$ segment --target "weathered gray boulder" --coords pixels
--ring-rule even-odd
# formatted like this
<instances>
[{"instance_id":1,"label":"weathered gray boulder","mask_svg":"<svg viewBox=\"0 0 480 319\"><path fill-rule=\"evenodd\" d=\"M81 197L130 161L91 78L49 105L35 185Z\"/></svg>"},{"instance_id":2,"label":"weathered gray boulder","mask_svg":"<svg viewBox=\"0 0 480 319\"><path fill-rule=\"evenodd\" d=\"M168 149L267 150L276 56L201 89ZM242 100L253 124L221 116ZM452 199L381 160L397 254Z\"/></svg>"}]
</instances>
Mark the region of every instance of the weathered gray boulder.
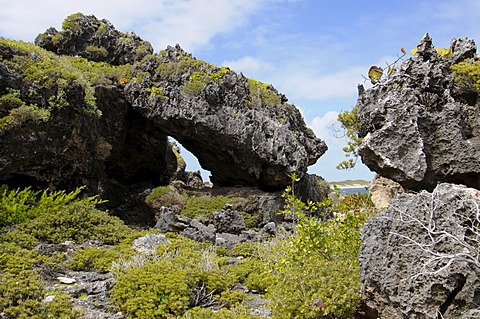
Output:
<instances>
[{"instance_id":1,"label":"weathered gray boulder","mask_svg":"<svg viewBox=\"0 0 480 319\"><path fill-rule=\"evenodd\" d=\"M234 234L238 234L242 231L246 229L244 219L240 212L234 209L232 205L228 204L220 211L218 213L217 211L213 212L214 225L217 231L218 232L222 232Z\"/></svg>"},{"instance_id":2,"label":"weathered gray boulder","mask_svg":"<svg viewBox=\"0 0 480 319\"><path fill-rule=\"evenodd\" d=\"M273 87L247 78L224 67L220 68L194 58L176 46L144 60L135 67L136 80L129 83L125 89L126 95L136 111L154 123L168 135L172 136L197 157L202 167L210 171L213 184L223 186L259 186L265 189L279 189L290 183L289 173L297 171L297 176L302 177L306 172L308 166L314 164L327 148L324 142L316 138L312 130L308 129L297 107L286 103L286 98L277 92Z\"/></svg>"},{"instance_id":3,"label":"weathered gray boulder","mask_svg":"<svg viewBox=\"0 0 480 319\"><path fill-rule=\"evenodd\" d=\"M216 230L213 224L210 224L207 226L203 224L199 221L193 218L190 223L189 227L180 232L180 235L198 242L202 242L207 241L212 243L216 243Z\"/></svg>"},{"instance_id":4,"label":"weathered gray boulder","mask_svg":"<svg viewBox=\"0 0 480 319\"><path fill-rule=\"evenodd\" d=\"M62 55L81 56L95 62L106 62L113 65L132 64L137 61L139 61L148 54L153 54L153 48L149 42L143 40L132 32L124 33L119 31L106 19L99 20L93 15L85 15L81 13L77 13L71 15L65 19L62 25L63 31L58 31L52 27L37 36L35 40L35 44L48 50Z\"/></svg>"},{"instance_id":5,"label":"weathered gray boulder","mask_svg":"<svg viewBox=\"0 0 480 319\"><path fill-rule=\"evenodd\" d=\"M427 34L419 44L417 53L399 66L398 71L367 90L360 85L358 103L361 128L360 136L364 138L359 152L364 163L372 170L383 176L398 182L404 187L415 190L426 189L431 190L440 182L450 182L463 184L480 189L480 118L478 114L478 94L474 86L466 86L454 81L451 66L466 59L475 58L476 47L473 41L466 39L452 40L451 45L453 55L444 57L435 52L431 38Z\"/></svg>"},{"instance_id":6,"label":"weathered gray boulder","mask_svg":"<svg viewBox=\"0 0 480 319\"><path fill-rule=\"evenodd\" d=\"M368 221L361 230L362 244L359 256L361 265L362 291L365 302L380 318L398 319L409 318L450 319L463 318L479 307L480 291L480 250L479 246L480 236L480 194L478 190L458 185L442 183L438 185L432 193L425 191L415 194L401 194L391 202L389 208Z\"/></svg>"},{"instance_id":7,"label":"weathered gray boulder","mask_svg":"<svg viewBox=\"0 0 480 319\"><path fill-rule=\"evenodd\" d=\"M158 246L162 244L166 244L170 243L170 242L166 236L162 234L148 234L144 236L136 239L135 239L132 245L132 249L138 251L142 252L147 251L151 251L155 250Z\"/></svg>"}]
</instances>

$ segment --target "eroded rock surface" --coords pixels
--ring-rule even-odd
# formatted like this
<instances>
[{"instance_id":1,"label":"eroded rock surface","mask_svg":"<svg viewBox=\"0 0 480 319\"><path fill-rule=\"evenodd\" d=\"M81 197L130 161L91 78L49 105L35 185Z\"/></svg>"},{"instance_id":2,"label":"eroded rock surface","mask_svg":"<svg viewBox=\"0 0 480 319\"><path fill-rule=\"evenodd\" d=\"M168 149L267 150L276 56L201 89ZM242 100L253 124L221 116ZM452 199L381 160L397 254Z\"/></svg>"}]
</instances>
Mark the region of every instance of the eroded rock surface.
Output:
<instances>
[{"instance_id":1,"label":"eroded rock surface","mask_svg":"<svg viewBox=\"0 0 480 319\"><path fill-rule=\"evenodd\" d=\"M76 13L66 18L62 25L63 31L58 31L52 27L48 29L43 33L39 34L35 40L35 44L57 54L76 56L81 56L92 61L101 62L106 62L113 65L132 64L140 60L148 54L153 54L153 48L149 42L142 39L132 32L125 33L119 31L106 19L98 20L95 16L91 15L86 16L81 13Z\"/></svg>"},{"instance_id":2,"label":"eroded rock surface","mask_svg":"<svg viewBox=\"0 0 480 319\"><path fill-rule=\"evenodd\" d=\"M451 66L466 59L473 59L476 51L475 42L467 39L452 40L453 55L444 57L436 52L430 38L427 34L419 44L417 53L399 66L399 70L367 91L360 87L358 103L363 141L360 150L362 161L372 170L383 176L396 181L406 188L416 190L426 189L431 190L440 182L452 182L480 188L480 121L478 115L479 101L477 92L475 88L462 85L455 81L452 72Z\"/></svg>"},{"instance_id":3,"label":"eroded rock surface","mask_svg":"<svg viewBox=\"0 0 480 319\"><path fill-rule=\"evenodd\" d=\"M391 202L389 208L368 221L362 229L362 244L360 252L361 271L363 296L369 306L377 312L378 317L392 319L415 318L447 319L468 318L467 314L477 308L480 297L480 266L478 261L479 253L478 241L480 240L479 221L479 212L480 198L478 190L457 185L444 183L438 185L432 193L425 191L415 194L401 194Z\"/></svg>"},{"instance_id":4,"label":"eroded rock surface","mask_svg":"<svg viewBox=\"0 0 480 319\"><path fill-rule=\"evenodd\" d=\"M286 103L286 98L272 87L247 78L224 67L219 68L205 62L197 60L182 50L179 46L175 46L136 65L135 72L137 79L126 85L126 95L136 111L173 137L197 157L202 167L212 172L211 181L215 184L223 186L259 186L265 189L279 189L290 183L289 173L296 172L299 177L303 177L308 166L314 164L327 148L324 142L315 137L313 131L307 128L301 115L296 107Z\"/></svg>"}]
</instances>

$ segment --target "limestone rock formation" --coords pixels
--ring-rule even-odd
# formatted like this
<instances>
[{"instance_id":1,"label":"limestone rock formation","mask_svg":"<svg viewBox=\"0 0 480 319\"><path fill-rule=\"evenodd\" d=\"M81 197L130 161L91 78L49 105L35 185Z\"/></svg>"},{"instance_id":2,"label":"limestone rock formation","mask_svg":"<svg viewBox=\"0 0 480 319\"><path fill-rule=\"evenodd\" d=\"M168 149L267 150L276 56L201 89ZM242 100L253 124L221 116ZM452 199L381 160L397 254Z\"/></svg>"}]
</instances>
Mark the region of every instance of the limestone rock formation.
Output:
<instances>
[{"instance_id":1,"label":"limestone rock formation","mask_svg":"<svg viewBox=\"0 0 480 319\"><path fill-rule=\"evenodd\" d=\"M91 194L98 194L109 200L108 207L112 208L126 200L130 185L141 183L167 184L177 169L176 157L168 143L167 136L152 123L133 110L123 93L123 85L119 84L117 75L105 75L105 71L115 71L114 67L96 68L77 59L57 56L32 45L15 43L7 40L0 40L0 181L14 187L31 187L70 190L86 184L86 191ZM85 79L96 78L101 79L100 83L92 83Z\"/></svg>"},{"instance_id":2,"label":"limestone rock formation","mask_svg":"<svg viewBox=\"0 0 480 319\"><path fill-rule=\"evenodd\" d=\"M93 15L86 16L81 13L75 13L66 18L62 25L63 31L58 31L53 27L48 29L43 33L39 34L35 40L35 44L57 54L75 56L81 56L95 62L106 62L113 65L132 64L140 60L148 54L153 54L153 48L149 42L142 39L132 32L124 33L119 31L106 19L99 20Z\"/></svg>"},{"instance_id":3,"label":"limestone rock formation","mask_svg":"<svg viewBox=\"0 0 480 319\"><path fill-rule=\"evenodd\" d=\"M316 138L313 132L307 128L299 111L292 105L286 103L286 98L270 86L245 77L225 67L220 68L194 58L182 50L179 46L171 47L157 55L145 59L135 66L134 74L137 77L126 86L126 96L137 112L154 123L168 135L172 136L197 157L202 167L212 173L211 179L214 184L225 186L241 185L246 186L257 185L265 189L279 189L290 183L289 173L296 172L298 176L303 177L308 166L313 164L327 149L324 142Z\"/></svg>"},{"instance_id":4,"label":"limestone rock formation","mask_svg":"<svg viewBox=\"0 0 480 319\"><path fill-rule=\"evenodd\" d=\"M364 299L380 318L399 319L407 318L428 319L443 318L447 319L470 318L467 314L477 308L480 297L480 277L479 248L478 243L480 239L479 219L480 195L478 190L458 185L441 183L431 192L423 191L417 194L401 194L391 202L389 208L366 222L362 230L362 244L359 256L360 260Z\"/></svg>"},{"instance_id":5,"label":"limestone rock formation","mask_svg":"<svg viewBox=\"0 0 480 319\"><path fill-rule=\"evenodd\" d=\"M480 189L480 123L478 115L479 100L477 91L472 85L468 86L455 81L451 66L466 59L473 59L477 48L472 40L464 39L452 40L451 45L453 52L451 56L444 57L436 52L430 38L427 34L419 44L417 53L399 66L399 70L366 91L360 85L358 103L361 128L360 136L364 138L359 152L363 162L372 170L383 176L396 181L406 188L416 190L426 189L431 190L440 182L450 182L463 184Z\"/></svg>"},{"instance_id":6,"label":"limestone rock formation","mask_svg":"<svg viewBox=\"0 0 480 319\"><path fill-rule=\"evenodd\" d=\"M90 193L108 194L113 206L120 203L116 200L127 197L126 186L147 182L155 185L166 184L181 172L166 136L173 136L197 157L203 168L211 171L213 183L219 186L235 186L240 185L259 186L265 190L278 190L290 183L288 173L295 172L300 178L305 175L308 166L314 163L327 149L324 142L315 137L313 131L307 128L301 115L296 107L286 103L286 98L271 86L249 79L224 67L220 68L206 62L197 60L177 46L152 55L152 46L132 33L121 33L110 22L79 13L69 16L64 22L62 32L51 28L37 37L36 44L59 55L52 54L28 44L17 45L4 40L0 44L0 95L6 96L15 91L28 114L20 116L15 104L5 102L0 107L0 114L7 125L1 125L0 178L3 182L54 188L70 188L87 183ZM94 64L82 58L106 63ZM12 111L20 119L12 118Z\"/></svg>"}]
</instances>

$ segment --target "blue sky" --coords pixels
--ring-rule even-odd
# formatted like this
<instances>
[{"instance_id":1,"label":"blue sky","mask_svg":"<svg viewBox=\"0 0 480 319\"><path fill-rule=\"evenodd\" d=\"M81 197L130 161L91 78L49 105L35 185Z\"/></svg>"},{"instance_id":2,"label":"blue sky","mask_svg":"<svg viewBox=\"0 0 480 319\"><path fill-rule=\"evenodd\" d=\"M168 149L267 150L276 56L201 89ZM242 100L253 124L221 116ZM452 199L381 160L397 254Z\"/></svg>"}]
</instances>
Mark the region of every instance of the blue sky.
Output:
<instances>
[{"instance_id":1,"label":"blue sky","mask_svg":"<svg viewBox=\"0 0 480 319\"><path fill-rule=\"evenodd\" d=\"M197 58L219 65L224 65L255 79L272 84L303 112L306 123L328 144L329 150L309 171L332 181L351 179L371 179L374 174L361 164L351 171L338 171L334 167L345 158L341 149L346 141L335 137L330 127L335 124L337 113L354 107L357 96L357 85L364 82L363 77L371 65L384 65L395 60L403 46L408 51L415 47L425 33L430 33L436 47L448 47L451 39L465 37L478 40L480 28L480 0L413 0L391 1L369 0L331 1L309 0L159 0L155 1L141 0L70 0L64 1L42 0L24 0L20 1L0 0L0 37L33 41L36 35L51 26L61 29L62 20L71 13L81 12L110 20L120 31L133 31L146 40L150 41L157 52L169 45L179 44ZM193 157L184 152L190 170L200 169Z\"/></svg>"}]
</instances>

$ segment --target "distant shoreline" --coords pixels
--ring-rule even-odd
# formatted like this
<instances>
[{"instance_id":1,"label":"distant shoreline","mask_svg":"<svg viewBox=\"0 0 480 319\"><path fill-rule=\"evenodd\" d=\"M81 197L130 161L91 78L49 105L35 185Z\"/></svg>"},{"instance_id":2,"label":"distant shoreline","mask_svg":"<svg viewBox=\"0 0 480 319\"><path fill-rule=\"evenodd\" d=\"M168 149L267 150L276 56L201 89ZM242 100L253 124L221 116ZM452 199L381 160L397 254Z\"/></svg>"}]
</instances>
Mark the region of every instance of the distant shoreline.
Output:
<instances>
[{"instance_id":1,"label":"distant shoreline","mask_svg":"<svg viewBox=\"0 0 480 319\"><path fill-rule=\"evenodd\" d=\"M332 183L333 184L329 184L333 187L336 187L340 189L348 189L361 188L365 188L369 187L369 184L356 184L344 185L340 185Z\"/></svg>"}]
</instances>

